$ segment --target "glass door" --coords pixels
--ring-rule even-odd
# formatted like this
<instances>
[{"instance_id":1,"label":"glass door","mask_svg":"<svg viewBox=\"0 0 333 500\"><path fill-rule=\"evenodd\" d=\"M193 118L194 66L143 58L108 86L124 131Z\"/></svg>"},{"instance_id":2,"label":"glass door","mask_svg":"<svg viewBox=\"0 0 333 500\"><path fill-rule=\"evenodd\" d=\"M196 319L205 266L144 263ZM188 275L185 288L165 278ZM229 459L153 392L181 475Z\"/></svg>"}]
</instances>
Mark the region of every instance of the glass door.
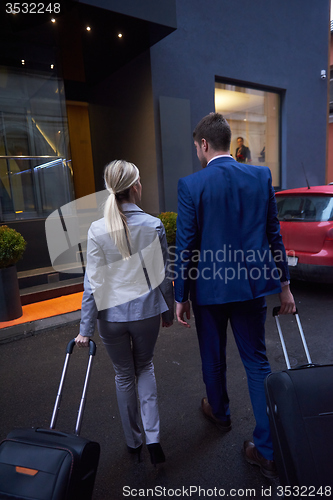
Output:
<instances>
[{"instance_id":1,"label":"glass door","mask_svg":"<svg viewBox=\"0 0 333 500\"><path fill-rule=\"evenodd\" d=\"M0 68L0 220L5 221L9 220L45 217L51 212L74 198L71 164L69 155L67 119L62 81L52 75L22 72L14 69Z\"/></svg>"}]
</instances>

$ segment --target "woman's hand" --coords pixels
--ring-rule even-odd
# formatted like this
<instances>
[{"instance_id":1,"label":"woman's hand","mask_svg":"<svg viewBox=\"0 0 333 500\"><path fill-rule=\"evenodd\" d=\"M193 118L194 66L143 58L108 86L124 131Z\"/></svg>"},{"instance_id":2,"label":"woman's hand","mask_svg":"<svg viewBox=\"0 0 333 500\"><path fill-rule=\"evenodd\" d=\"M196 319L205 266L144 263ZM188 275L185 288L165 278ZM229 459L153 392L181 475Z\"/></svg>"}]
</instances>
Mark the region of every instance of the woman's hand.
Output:
<instances>
[{"instance_id":1,"label":"woman's hand","mask_svg":"<svg viewBox=\"0 0 333 500\"><path fill-rule=\"evenodd\" d=\"M90 337L85 337L80 334L75 338L76 345L79 347L88 347L89 345L89 343Z\"/></svg>"},{"instance_id":2,"label":"woman's hand","mask_svg":"<svg viewBox=\"0 0 333 500\"><path fill-rule=\"evenodd\" d=\"M173 321L169 322L167 322L163 320L162 321L162 327L166 327L167 328L173 325Z\"/></svg>"}]
</instances>

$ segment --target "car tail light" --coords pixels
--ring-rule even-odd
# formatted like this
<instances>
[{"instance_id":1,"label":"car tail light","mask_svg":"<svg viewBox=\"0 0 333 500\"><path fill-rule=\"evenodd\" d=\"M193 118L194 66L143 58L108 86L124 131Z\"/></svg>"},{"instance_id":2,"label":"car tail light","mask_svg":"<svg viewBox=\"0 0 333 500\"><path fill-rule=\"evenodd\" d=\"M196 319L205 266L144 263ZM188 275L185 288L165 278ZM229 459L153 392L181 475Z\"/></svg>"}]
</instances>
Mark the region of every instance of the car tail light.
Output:
<instances>
[{"instance_id":1,"label":"car tail light","mask_svg":"<svg viewBox=\"0 0 333 500\"><path fill-rule=\"evenodd\" d=\"M333 227L329 229L326 234L325 240L332 241L333 241Z\"/></svg>"}]
</instances>

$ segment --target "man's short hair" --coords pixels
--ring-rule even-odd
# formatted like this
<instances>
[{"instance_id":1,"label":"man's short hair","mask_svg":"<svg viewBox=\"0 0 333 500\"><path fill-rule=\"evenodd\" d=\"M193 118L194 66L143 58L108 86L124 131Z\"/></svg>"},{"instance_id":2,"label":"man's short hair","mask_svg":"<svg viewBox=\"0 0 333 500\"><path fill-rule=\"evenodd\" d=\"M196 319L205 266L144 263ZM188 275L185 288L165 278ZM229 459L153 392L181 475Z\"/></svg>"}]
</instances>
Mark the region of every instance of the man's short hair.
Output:
<instances>
[{"instance_id":1,"label":"man's short hair","mask_svg":"<svg viewBox=\"0 0 333 500\"><path fill-rule=\"evenodd\" d=\"M230 149L231 135L231 130L229 125L225 118L221 114L217 113L210 113L210 114L201 119L195 129L193 133L193 139L198 143L200 143L202 139L205 139L211 146L214 150L219 151L217 150L227 151Z\"/></svg>"}]
</instances>

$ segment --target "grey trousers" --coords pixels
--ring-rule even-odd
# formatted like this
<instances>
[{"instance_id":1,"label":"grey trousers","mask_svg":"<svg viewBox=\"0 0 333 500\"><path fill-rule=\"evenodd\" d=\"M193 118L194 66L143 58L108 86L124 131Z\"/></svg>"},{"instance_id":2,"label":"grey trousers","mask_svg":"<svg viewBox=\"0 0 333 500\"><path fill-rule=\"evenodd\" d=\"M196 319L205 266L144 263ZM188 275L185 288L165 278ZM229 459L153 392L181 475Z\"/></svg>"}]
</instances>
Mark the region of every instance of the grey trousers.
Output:
<instances>
[{"instance_id":1,"label":"grey trousers","mask_svg":"<svg viewBox=\"0 0 333 500\"><path fill-rule=\"evenodd\" d=\"M143 320L128 322L110 322L98 319L98 329L101 338L111 359L115 372L116 391L119 410L127 445L132 448L137 448L143 442L140 424L137 393L136 395L136 380L140 405L142 422L145 435L146 444L159 442L159 416L157 398L157 389L152 358L160 326L160 315Z\"/></svg>"}]
</instances>

